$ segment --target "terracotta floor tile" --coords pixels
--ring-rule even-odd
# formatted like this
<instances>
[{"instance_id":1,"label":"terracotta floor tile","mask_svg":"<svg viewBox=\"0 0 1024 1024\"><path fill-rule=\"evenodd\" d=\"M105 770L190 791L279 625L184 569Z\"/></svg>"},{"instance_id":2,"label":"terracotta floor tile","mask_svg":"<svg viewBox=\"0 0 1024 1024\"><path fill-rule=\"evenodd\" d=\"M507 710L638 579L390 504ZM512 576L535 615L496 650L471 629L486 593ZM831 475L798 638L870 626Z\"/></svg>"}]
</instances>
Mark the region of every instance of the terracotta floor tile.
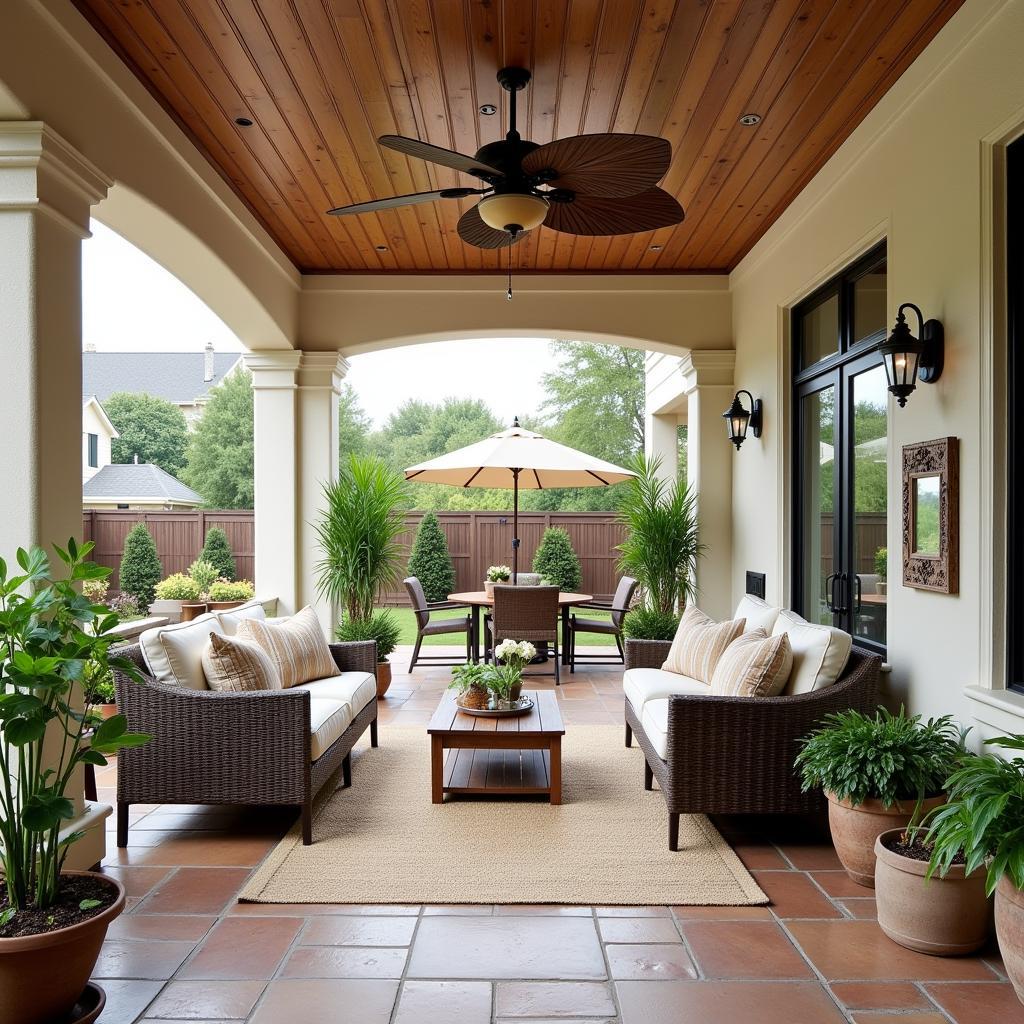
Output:
<instances>
[{"instance_id":1,"label":"terracotta floor tile","mask_svg":"<svg viewBox=\"0 0 1024 1024\"><path fill-rule=\"evenodd\" d=\"M195 942L189 941L112 940L103 944L93 975L97 979L112 978L149 980L163 980L171 978L195 947Z\"/></svg>"},{"instance_id":2,"label":"terracotta floor tile","mask_svg":"<svg viewBox=\"0 0 1024 1024\"><path fill-rule=\"evenodd\" d=\"M957 980L976 981L995 980L995 975L980 959L934 957L907 950L888 939L872 921L838 921L830 922L794 921L787 923L787 927L814 965L827 979L848 980L899 980L928 981Z\"/></svg>"},{"instance_id":3,"label":"terracotta floor tile","mask_svg":"<svg viewBox=\"0 0 1024 1024\"><path fill-rule=\"evenodd\" d=\"M106 1004L101 1018L102 1024L133 1024L157 995L163 983L151 981L117 980L103 980L102 986L106 994Z\"/></svg>"},{"instance_id":4,"label":"terracotta floor tile","mask_svg":"<svg viewBox=\"0 0 1024 1024\"><path fill-rule=\"evenodd\" d=\"M771 911L766 907L718 907L690 906L673 906L670 911L676 918L682 920L772 920Z\"/></svg>"},{"instance_id":5,"label":"terracotta floor tile","mask_svg":"<svg viewBox=\"0 0 1024 1024\"><path fill-rule=\"evenodd\" d=\"M943 1014L936 1011L911 1011L895 1016L872 1013L854 1013L853 1018L854 1024L948 1024L948 1020Z\"/></svg>"},{"instance_id":6,"label":"terracotta floor tile","mask_svg":"<svg viewBox=\"0 0 1024 1024\"><path fill-rule=\"evenodd\" d=\"M926 986L927 993L959 1024L1021 1024L1024 1020L1024 1006L1017 998L1012 986L1008 982L990 984L930 984Z\"/></svg>"},{"instance_id":7,"label":"terracotta floor tile","mask_svg":"<svg viewBox=\"0 0 1024 1024\"><path fill-rule=\"evenodd\" d=\"M663 906L615 906L611 907L596 907L596 913L598 917L666 917L671 916L670 908Z\"/></svg>"},{"instance_id":8,"label":"terracotta floor tile","mask_svg":"<svg viewBox=\"0 0 1024 1024\"><path fill-rule=\"evenodd\" d=\"M420 908L416 905L393 905L389 904L371 905L339 904L277 904L235 903L226 911L233 916L366 916L418 916Z\"/></svg>"},{"instance_id":9,"label":"terracotta floor tile","mask_svg":"<svg viewBox=\"0 0 1024 1024\"><path fill-rule=\"evenodd\" d=\"M216 918L212 916L186 915L166 915L122 914L110 924L107 934L108 940L117 939L186 940L198 943L216 922Z\"/></svg>"},{"instance_id":10,"label":"terracotta floor tile","mask_svg":"<svg viewBox=\"0 0 1024 1024\"><path fill-rule=\"evenodd\" d=\"M450 905L425 905L423 910L424 916L492 916L495 908L490 905L452 904Z\"/></svg>"},{"instance_id":11,"label":"terracotta floor tile","mask_svg":"<svg viewBox=\"0 0 1024 1024\"><path fill-rule=\"evenodd\" d=\"M603 941L607 943L663 943L682 942L673 920L666 918L604 918L599 920L599 930Z\"/></svg>"},{"instance_id":12,"label":"terracotta floor tile","mask_svg":"<svg viewBox=\"0 0 1024 1024\"><path fill-rule=\"evenodd\" d=\"M398 990L398 982L383 980L281 980L272 982L258 1008L251 1018L251 1024L364 1024L389 1024Z\"/></svg>"},{"instance_id":13,"label":"terracotta floor tile","mask_svg":"<svg viewBox=\"0 0 1024 1024\"><path fill-rule=\"evenodd\" d=\"M347 946L302 946L293 951L281 969L280 978L373 978L398 979L402 976L408 951L403 948L371 948Z\"/></svg>"},{"instance_id":14,"label":"terracotta floor tile","mask_svg":"<svg viewBox=\"0 0 1024 1024\"><path fill-rule=\"evenodd\" d=\"M773 922L743 922L690 921L681 923L681 928L703 977L718 979L727 978L788 978L799 979L812 976L812 972L780 927Z\"/></svg>"},{"instance_id":15,"label":"terracotta floor tile","mask_svg":"<svg viewBox=\"0 0 1024 1024\"><path fill-rule=\"evenodd\" d=\"M216 926L196 954L182 970L178 977L200 979L269 979L303 926L303 920L294 918L238 918L228 917Z\"/></svg>"},{"instance_id":16,"label":"terracotta floor tile","mask_svg":"<svg viewBox=\"0 0 1024 1024\"><path fill-rule=\"evenodd\" d=\"M593 1017L615 1013L615 1006L610 987L607 983L592 982L499 982L496 989L495 1012L497 1017L535 1018L539 1016L559 1018L570 1016Z\"/></svg>"},{"instance_id":17,"label":"terracotta floor tile","mask_svg":"<svg viewBox=\"0 0 1024 1024\"><path fill-rule=\"evenodd\" d=\"M833 994L850 1010L887 1010L932 1009L931 1003L919 988L908 982L841 982L830 985Z\"/></svg>"},{"instance_id":18,"label":"terracotta floor tile","mask_svg":"<svg viewBox=\"0 0 1024 1024\"><path fill-rule=\"evenodd\" d=\"M680 943L668 944L613 944L606 947L606 954L612 978L622 980L658 980L696 978L697 972L684 946Z\"/></svg>"},{"instance_id":19,"label":"terracotta floor tile","mask_svg":"<svg viewBox=\"0 0 1024 1024\"><path fill-rule=\"evenodd\" d=\"M605 966L593 921L580 918L474 918L435 917L421 919L407 974L413 978L489 979L544 979L585 980L606 978Z\"/></svg>"},{"instance_id":20,"label":"terracotta floor tile","mask_svg":"<svg viewBox=\"0 0 1024 1024\"><path fill-rule=\"evenodd\" d=\"M753 871L757 883L771 899L771 908L780 918L813 918L828 919L841 918L842 914L804 873L791 871Z\"/></svg>"},{"instance_id":21,"label":"terracotta floor tile","mask_svg":"<svg viewBox=\"0 0 1024 1024\"><path fill-rule=\"evenodd\" d=\"M842 865L836 854L833 846L829 843L789 844L784 842L780 846L781 852L798 870L842 870Z\"/></svg>"},{"instance_id":22,"label":"terracotta floor tile","mask_svg":"<svg viewBox=\"0 0 1024 1024\"><path fill-rule=\"evenodd\" d=\"M299 940L301 945L374 946L407 946L411 942L417 919L406 917L323 917L314 918L308 922Z\"/></svg>"},{"instance_id":23,"label":"terracotta floor tile","mask_svg":"<svg viewBox=\"0 0 1024 1024\"><path fill-rule=\"evenodd\" d=\"M845 898L837 902L844 909L854 918L866 920L875 920L877 917L876 903L874 898Z\"/></svg>"},{"instance_id":24,"label":"terracotta floor tile","mask_svg":"<svg viewBox=\"0 0 1024 1024\"><path fill-rule=\"evenodd\" d=\"M236 868L182 867L163 882L140 904L139 912L145 913L200 914L219 913L233 900L250 873L248 869Z\"/></svg>"},{"instance_id":25,"label":"terracotta floor tile","mask_svg":"<svg viewBox=\"0 0 1024 1024\"><path fill-rule=\"evenodd\" d=\"M495 906L493 910L494 916L531 916L554 917L592 917L591 907L583 906L545 904L535 905L516 904L512 905Z\"/></svg>"},{"instance_id":26,"label":"terracotta floor tile","mask_svg":"<svg viewBox=\"0 0 1024 1024\"><path fill-rule=\"evenodd\" d=\"M615 983L622 1024L764 1024L842 1024L846 1019L819 984L807 982L756 982L726 981L717 983L677 981L654 982L624 981Z\"/></svg>"},{"instance_id":27,"label":"terracotta floor tile","mask_svg":"<svg viewBox=\"0 0 1024 1024\"><path fill-rule=\"evenodd\" d=\"M393 1024L490 1024L492 999L491 984L484 982L447 982L409 981L403 986Z\"/></svg>"},{"instance_id":28,"label":"terracotta floor tile","mask_svg":"<svg viewBox=\"0 0 1024 1024\"><path fill-rule=\"evenodd\" d=\"M784 870L789 868L789 864L785 861L774 845L767 843L758 844L748 843L737 843L732 847L748 870L761 869L777 869Z\"/></svg>"},{"instance_id":29,"label":"terracotta floor tile","mask_svg":"<svg viewBox=\"0 0 1024 1024\"><path fill-rule=\"evenodd\" d=\"M153 1005L147 1011L147 1018L199 1021L209 1019L243 1019L248 1016L265 987L264 981L171 981L160 993Z\"/></svg>"},{"instance_id":30,"label":"terracotta floor tile","mask_svg":"<svg viewBox=\"0 0 1024 1024\"><path fill-rule=\"evenodd\" d=\"M874 893L873 888L863 886L852 880L845 871L815 871L810 873L815 882L830 896L840 898L846 897L853 898L872 898Z\"/></svg>"},{"instance_id":31,"label":"terracotta floor tile","mask_svg":"<svg viewBox=\"0 0 1024 1024\"><path fill-rule=\"evenodd\" d=\"M278 842L278 838L271 836L252 836L211 833L191 832L177 835L155 846L135 849L131 853L131 863L141 865L198 865L214 867L251 867L257 865Z\"/></svg>"},{"instance_id":32,"label":"terracotta floor tile","mask_svg":"<svg viewBox=\"0 0 1024 1024\"><path fill-rule=\"evenodd\" d=\"M155 886L169 875L171 869L166 867L120 866L111 866L103 867L103 873L115 878L125 887L126 895L130 897L141 898L145 897Z\"/></svg>"}]
</instances>

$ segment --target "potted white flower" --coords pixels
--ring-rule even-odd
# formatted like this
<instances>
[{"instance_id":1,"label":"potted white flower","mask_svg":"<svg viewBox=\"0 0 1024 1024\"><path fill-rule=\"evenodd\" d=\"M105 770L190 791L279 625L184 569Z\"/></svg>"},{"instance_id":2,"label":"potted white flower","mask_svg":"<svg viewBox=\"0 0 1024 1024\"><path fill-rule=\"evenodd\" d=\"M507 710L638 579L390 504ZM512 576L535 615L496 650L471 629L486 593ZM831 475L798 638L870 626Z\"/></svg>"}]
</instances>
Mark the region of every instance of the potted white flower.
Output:
<instances>
[{"instance_id":1,"label":"potted white flower","mask_svg":"<svg viewBox=\"0 0 1024 1024\"><path fill-rule=\"evenodd\" d=\"M493 591L495 583L507 583L511 578L512 572L510 567L506 565L493 565L488 568L484 586L488 597L493 597Z\"/></svg>"},{"instance_id":2,"label":"potted white flower","mask_svg":"<svg viewBox=\"0 0 1024 1024\"><path fill-rule=\"evenodd\" d=\"M537 656L536 647L528 641L517 641L506 639L494 649L495 663L491 668L487 683L497 700L503 700L513 703L521 697L523 669Z\"/></svg>"}]
</instances>

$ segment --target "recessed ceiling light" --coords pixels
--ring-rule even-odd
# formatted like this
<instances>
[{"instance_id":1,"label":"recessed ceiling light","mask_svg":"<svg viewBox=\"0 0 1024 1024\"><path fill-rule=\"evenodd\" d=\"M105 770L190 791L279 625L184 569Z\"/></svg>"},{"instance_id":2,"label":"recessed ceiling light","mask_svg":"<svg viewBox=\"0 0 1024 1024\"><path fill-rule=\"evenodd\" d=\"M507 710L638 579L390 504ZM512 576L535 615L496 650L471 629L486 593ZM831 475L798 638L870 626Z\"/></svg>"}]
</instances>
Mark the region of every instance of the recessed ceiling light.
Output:
<instances>
[{"instance_id":1,"label":"recessed ceiling light","mask_svg":"<svg viewBox=\"0 0 1024 1024\"><path fill-rule=\"evenodd\" d=\"M379 252L385 252L389 251L387 245L378 245L374 248Z\"/></svg>"},{"instance_id":2,"label":"recessed ceiling light","mask_svg":"<svg viewBox=\"0 0 1024 1024\"><path fill-rule=\"evenodd\" d=\"M253 125L253 122L250 118L242 116L234 119L236 125L243 127L249 127Z\"/></svg>"},{"instance_id":3,"label":"recessed ceiling light","mask_svg":"<svg viewBox=\"0 0 1024 1024\"><path fill-rule=\"evenodd\" d=\"M739 123L744 126L754 126L760 123L762 119L761 115L754 113L748 113L741 116L739 120Z\"/></svg>"},{"instance_id":4,"label":"recessed ceiling light","mask_svg":"<svg viewBox=\"0 0 1024 1024\"><path fill-rule=\"evenodd\" d=\"M654 252L658 252L662 250L663 246L659 244L654 244L649 247L650 251Z\"/></svg>"},{"instance_id":5,"label":"recessed ceiling light","mask_svg":"<svg viewBox=\"0 0 1024 1024\"><path fill-rule=\"evenodd\" d=\"M484 115L491 116L497 113L497 107L493 104L487 104L480 105L479 112Z\"/></svg>"}]
</instances>

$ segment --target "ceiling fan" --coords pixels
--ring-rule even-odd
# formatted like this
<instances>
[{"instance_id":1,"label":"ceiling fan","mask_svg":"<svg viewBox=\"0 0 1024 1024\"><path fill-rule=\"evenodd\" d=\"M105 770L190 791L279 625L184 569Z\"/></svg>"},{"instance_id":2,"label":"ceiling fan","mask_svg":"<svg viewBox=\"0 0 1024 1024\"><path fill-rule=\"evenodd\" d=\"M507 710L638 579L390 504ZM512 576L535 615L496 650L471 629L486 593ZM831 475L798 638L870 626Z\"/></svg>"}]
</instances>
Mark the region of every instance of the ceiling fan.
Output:
<instances>
[{"instance_id":1,"label":"ceiling fan","mask_svg":"<svg viewBox=\"0 0 1024 1024\"><path fill-rule=\"evenodd\" d=\"M516 94L527 86L532 75L526 69L511 67L498 71L497 81L509 94L509 128L504 140L485 145L472 157L406 137L385 134L378 143L396 151L469 174L485 184L480 188L449 188L353 204L328 211L333 216L366 213L439 200L481 196L480 201L460 217L457 230L463 241L486 250L512 246L528 231L543 224L558 231L587 236L624 234L651 230L680 223L685 211L673 196L656 186L671 162L671 145L660 137L615 133L574 136L541 145L521 138L516 128Z\"/></svg>"}]
</instances>

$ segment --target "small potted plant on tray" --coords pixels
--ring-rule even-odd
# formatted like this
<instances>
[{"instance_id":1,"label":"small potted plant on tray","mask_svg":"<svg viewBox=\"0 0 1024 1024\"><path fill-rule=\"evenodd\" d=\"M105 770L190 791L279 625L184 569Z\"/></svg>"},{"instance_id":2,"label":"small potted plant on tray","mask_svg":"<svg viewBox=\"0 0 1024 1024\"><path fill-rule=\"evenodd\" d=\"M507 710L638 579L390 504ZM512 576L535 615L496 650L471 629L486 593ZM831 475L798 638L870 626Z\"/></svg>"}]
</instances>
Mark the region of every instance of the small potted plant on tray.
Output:
<instances>
[{"instance_id":1,"label":"small potted plant on tray","mask_svg":"<svg viewBox=\"0 0 1024 1024\"><path fill-rule=\"evenodd\" d=\"M209 586L209 610L214 611L226 610L236 607L252 599L255 593L253 584L247 580L231 581L220 577Z\"/></svg>"},{"instance_id":2,"label":"small potted plant on tray","mask_svg":"<svg viewBox=\"0 0 1024 1024\"><path fill-rule=\"evenodd\" d=\"M374 640L377 647L377 657L376 676L378 697L383 697L391 685L392 673L389 656L394 650L401 636L401 628L393 613L385 610L381 610L364 619L346 619L336 628L336 637L339 642L346 642Z\"/></svg>"},{"instance_id":3,"label":"small potted plant on tray","mask_svg":"<svg viewBox=\"0 0 1024 1024\"><path fill-rule=\"evenodd\" d=\"M133 663L109 654L118 617L79 591L83 582L107 578L111 570L86 561L93 544L80 547L71 539L65 549L55 548L66 572L62 580L53 579L47 554L38 547L16 552L19 572L11 573L0 558L0 771L7 784L0 788L0 862L4 879L0 893L0 1019L6 1024L29 1024L66 1020L86 988L110 922L124 909L125 892L118 880L96 873L64 870L65 858L82 833L64 831L76 812L70 793L84 763L104 767L108 753L147 742L148 736L128 733L123 715L103 720L92 711L84 681L87 674L100 679L113 668L137 678ZM90 741L82 739L89 728L96 729Z\"/></svg>"},{"instance_id":4,"label":"small potted plant on tray","mask_svg":"<svg viewBox=\"0 0 1024 1024\"><path fill-rule=\"evenodd\" d=\"M452 681L448 687L457 691L457 700L462 706L474 709L482 709L488 706L490 692L487 683L490 666L477 663L469 663L452 668Z\"/></svg>"},{"instance_id":5,"label":"small potted plant on tray","mask_svg":"<svg viewBox=\"0 0 1024 1024\"><path fill-rule=\"evenodd\" d=\"M495 663L489 667L488 685L497 700L503 700L511 704L519 700L521 695L523 670L537 655L537 648L528 641L514 641L507 638L497 645L494 651Z\"/></svg>"},{"instance_id":6,"label":"small potted plant on tray","mask_svg":"<svg viewBox=\"0 0 1024 1024\"><path fill-rule=\"evenodd\" d=\"M883 831L907 827L916 813L926 813L943 802L943 785L964 753L962 735L949 716L923 722L920 716L909 717L901 710L896 716L880 706L873 717L852 710L826 715L823 726L802 741L802 749L796 760L805 791L821 786L828 801L829 825L837 854L851 879L869 888L874 886L875 841Z\"/></svg>"},{"instance_id":7,"label":"small potted plant on tray","mask_svg":"<svg viewBox=\"0 0 1024 1024\"><path fill-rule=\"evenodd\" d=\"M484 586L488 597L493 597L494 587L495 583L507 583L511 578L512 572L510 567L506 565L493 565L488 568Z\"/></svg>"}]
</instances>

